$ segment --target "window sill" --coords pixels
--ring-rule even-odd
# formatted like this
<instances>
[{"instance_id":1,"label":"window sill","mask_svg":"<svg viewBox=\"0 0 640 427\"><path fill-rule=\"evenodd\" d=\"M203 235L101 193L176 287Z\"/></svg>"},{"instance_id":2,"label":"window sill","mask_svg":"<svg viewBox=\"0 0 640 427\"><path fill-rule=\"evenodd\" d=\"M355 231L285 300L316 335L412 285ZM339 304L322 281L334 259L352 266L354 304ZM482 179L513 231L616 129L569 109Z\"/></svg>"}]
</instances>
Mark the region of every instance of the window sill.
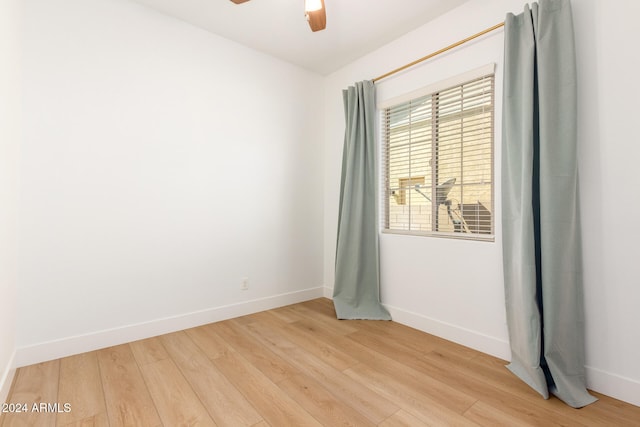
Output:
<instances>
[{"instance_id":1,"label":"window sill","mask_svg":"<svg viewBox=\"0 0 640 427\"><path fill-rule=\"evenodd\" d=\"M467 233L445 232L412 231L394 230L382 229L381 234L400 235L422 237L429 237L444 238L460 240L466 240L482 242L495 242L495 234L479 234Z\"/></svg>"}]
</instances>

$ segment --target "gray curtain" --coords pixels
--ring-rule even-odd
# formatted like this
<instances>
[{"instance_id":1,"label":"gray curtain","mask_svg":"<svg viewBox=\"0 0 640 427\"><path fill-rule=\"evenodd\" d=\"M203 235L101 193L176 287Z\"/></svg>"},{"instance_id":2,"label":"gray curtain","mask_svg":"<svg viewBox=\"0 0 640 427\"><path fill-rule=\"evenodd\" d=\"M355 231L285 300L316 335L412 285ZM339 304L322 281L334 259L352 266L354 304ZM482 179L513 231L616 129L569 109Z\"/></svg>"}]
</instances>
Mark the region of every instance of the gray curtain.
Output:
<instances>
[{"instance_id":1,"label":"gray curtain","mask_svg":"<svg viewBox=\"0 0 640 427\"><path fill-rule=\"evenodd\" d=\"M502 168L503 237L506 308L512 358L509 369L547 399L550 392L572 407L581 407L598 400L587 393L584 375L584 331L580 223L578 207L576 112L576 73L572 16L569 0L543 0L516 16L509 14L505 22L505 49Z\"/></svg>"},{"instance_id":2,"label":"gray curtain","mask_svg":"<svg viewBox=\"0 0 640 427\"><path fill-rule=\"evenodd\" d=\"M343 92L346 128L344 141L340 195L333 301L339 319L391 320L388 311L380 304L379 291L379 260L377 183L378 179L377 151L375 141L375 120L376 116L375 95L375 86L371 80L357 83Z\"/></svg>"}]
</instances>

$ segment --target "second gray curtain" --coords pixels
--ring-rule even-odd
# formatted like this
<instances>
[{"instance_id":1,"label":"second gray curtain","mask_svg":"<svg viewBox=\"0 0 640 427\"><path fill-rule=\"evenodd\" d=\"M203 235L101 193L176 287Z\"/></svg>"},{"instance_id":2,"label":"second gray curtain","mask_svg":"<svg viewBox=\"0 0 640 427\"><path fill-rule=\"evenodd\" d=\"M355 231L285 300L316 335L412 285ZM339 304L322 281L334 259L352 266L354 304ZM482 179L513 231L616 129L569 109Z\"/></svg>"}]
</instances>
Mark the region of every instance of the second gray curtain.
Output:
<instances>
[{"instance_id":1,"label":"second gray curtain","mask_svg":"<svg viewBox=\"0 0 640 427\"><path fill-rule=\"evenodd\" d=\"M575 52L571 8L568 0L542 0L518 16L508 15L505 24L505 69L503 119L502 189L504 270L507 318L512 357L509 369L546 398L552 393L573 407L582 407L597 400L586 391L584 361L584 338L580 222L578 207L577 166L577 108Z\"/></svg>"},{"instance_id":2,"label":"second gray curtain","mask_svg":"<svg viewBox=\"0 0 640 427\"><path fill-rule=\"evenodd\" d=\"M381 305L379 295L379 261L377 184L378 180L377 151L375 140L375 87L372 81L363 81L343 91L343 96L346 126L343 153L335 269L335 281L333 299L338 319L351 319L390 320L389 312Z\"/></svg>"}]
</instances>

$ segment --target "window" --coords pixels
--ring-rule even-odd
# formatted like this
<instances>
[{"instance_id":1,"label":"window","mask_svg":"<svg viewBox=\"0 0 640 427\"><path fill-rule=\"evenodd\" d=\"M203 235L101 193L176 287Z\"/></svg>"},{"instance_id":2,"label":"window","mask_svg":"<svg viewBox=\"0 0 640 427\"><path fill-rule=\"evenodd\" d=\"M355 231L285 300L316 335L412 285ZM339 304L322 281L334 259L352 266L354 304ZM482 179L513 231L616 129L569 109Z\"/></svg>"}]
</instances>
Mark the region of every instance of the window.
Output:
<instances>
[{"instance_id":1,"label":"window","mask_svg":"<svg viewBox=\"0 0 640 427\"><path fill-rule=\"evenodd\" d=\"M494 116L494 76L492 72L473 79L381 108L383 179L383 230L391 232L458 237L491 241L493 234L493 138Z\"/></svg>"}]
</instances>

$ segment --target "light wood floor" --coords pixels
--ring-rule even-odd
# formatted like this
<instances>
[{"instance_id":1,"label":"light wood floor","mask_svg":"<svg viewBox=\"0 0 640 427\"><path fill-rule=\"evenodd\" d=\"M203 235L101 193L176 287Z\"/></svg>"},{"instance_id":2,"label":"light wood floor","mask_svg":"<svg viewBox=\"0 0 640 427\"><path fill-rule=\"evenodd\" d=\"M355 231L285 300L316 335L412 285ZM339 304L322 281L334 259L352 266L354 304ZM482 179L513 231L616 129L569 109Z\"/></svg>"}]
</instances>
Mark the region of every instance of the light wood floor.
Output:
<instances>
[{"instance_id":1,"label":"light wood floor","mask_svg":"<svg viewBox=\"0 0 640 427\"><path fill-rule=\"evenodd\" d=\"M580 410L571 409L555 398L545 401L517 379L504 366L505 362L393 322L339 321L335 319L331 300L319 299L175 333L18 369L9 402L31 404L37 402L71 404L71 412L4 414L0 420L1 426L180 426L184 425L269 426L458 426L640 426L640 408L600 395L598 402Z\"/></svg>"}]
</instances>

